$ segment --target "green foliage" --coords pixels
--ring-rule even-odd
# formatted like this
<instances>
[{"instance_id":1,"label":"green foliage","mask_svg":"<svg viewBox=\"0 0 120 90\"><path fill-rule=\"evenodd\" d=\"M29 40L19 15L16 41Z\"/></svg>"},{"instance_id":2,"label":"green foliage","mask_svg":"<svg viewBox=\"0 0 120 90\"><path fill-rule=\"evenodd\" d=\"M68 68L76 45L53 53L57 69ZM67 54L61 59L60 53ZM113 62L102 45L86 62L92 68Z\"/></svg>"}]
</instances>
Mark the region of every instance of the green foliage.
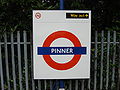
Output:
<instances>
[{"instance_id":1,"label":"green foliage","mask_svg":"<svg viewBox=\"0 0 120 90\"><path fill-rule=\"evenodd\" d=\"M41 0L1 0L0 3L0 33L6 31L24 30L32 30L32 10L36 10L37 9L42 10L55 9L59 9L59 0L45 0L47 1ZM120 0L112 1L114 0L86 0L83 2L82 2L78 0L77 1L71 0L65 0L65 9L70 10L91 10L92 12L92 30L120 30L120 9Z\"/></svg>"},{"instance_id":2,"label":"green foliage","mask_svg":"<svg viewBox=\"0 0 120 90\"><path fill-rule=\"evenodd\" d=\"M3 0L3 1L1 0L0 3L0 30L1 32L8 31L23 30L31 30L32 28L32 10L37 9L41 10L56 9L58 8L58 4L57 2L53 3L50 6L49 2L42 2L39 0L40 1L36 0Z\"/></svg>"},{"instance_id":3,"label":"green foliage","mask_svg":"<svg viewBox=\"0 0 120 90\"><path fill-rule=\"evenodd\" d=\"M114 30L120 30L119 27L120 29L120 16L119 18L120 14L120 0L114 0L116 1L112 0L86 0L82 2L78 1L80 0L75 1L71 0L65 0L65 9L76 10L91 10L92 12L92 30L108 30L108 28L113 31Z\"/></svg>"}]
</instances>

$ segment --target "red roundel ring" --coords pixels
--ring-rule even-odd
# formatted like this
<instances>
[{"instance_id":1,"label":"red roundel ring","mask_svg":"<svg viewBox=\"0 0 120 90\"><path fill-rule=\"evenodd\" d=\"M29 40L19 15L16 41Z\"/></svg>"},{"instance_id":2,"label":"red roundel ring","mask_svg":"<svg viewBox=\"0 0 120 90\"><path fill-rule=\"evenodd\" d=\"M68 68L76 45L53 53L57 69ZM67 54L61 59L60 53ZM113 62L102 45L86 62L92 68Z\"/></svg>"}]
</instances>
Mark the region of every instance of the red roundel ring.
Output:
<instances>
[{"instance_id":1,"label":"red roundel ring","mask_svg":"<svg viewBox=\"0 0 120 90\"><path fill-rule=\"evenodd\" d=\"M58 31L53 33L47 37L43 44L43 47L50 47L51 43L56 39L61 38L65 38L70 40L74 45L74 47L81 47L81 44L78 38L73 34L67 31ZM51 67L57 70L65 70L69 69L73 67L77 64L81 57L81 55L74 55L74 57L72 58L73 59L66 63L58 63L53 60L52 59L50 56L51 55L43 55L43 57L46 63Z\"/></svg>"}]
</instances>

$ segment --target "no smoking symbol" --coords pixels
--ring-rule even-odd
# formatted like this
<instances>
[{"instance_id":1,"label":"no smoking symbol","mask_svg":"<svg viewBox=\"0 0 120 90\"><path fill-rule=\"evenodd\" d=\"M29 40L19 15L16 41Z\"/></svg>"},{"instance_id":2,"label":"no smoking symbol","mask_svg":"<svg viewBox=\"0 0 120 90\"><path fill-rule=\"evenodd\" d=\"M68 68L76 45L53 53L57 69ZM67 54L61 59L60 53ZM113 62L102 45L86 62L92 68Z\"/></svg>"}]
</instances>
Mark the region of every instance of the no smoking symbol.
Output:
<instances>
[{"instance_id":1,"label":"no smoking symbol","mask_svg":"<svg viewBox=\"0 0 120 90\"><path fill-rule=\"evenodd\" d=\"M37 19L41 18L41 15L38 11L35 15L35 16Z\"/></svg>"},{"instance_id":2,"label":"no smoking symbol","mask_svg":"<svg viewBox=\"0 0 120 90\"><path fill-rule=\"evenodd\" d=\"M44 42L42 47L38 47L37 50L38 55L43 55L43 57L46 63L51 67L57 70L67 70L73 67L78 63L80 59L82 54L86 54L86 47L82 47L80 42L78 38L73 34L67 31L58 31L56 32L55 32L48 36ZM73 43L74 47L50 47L51 43L55 40L59 38L65 38L69 40ZM58 63L53 60L50 56L51 55L74 55L74 56L69 62L65 63Z\"/></svg>"}]
</instances>

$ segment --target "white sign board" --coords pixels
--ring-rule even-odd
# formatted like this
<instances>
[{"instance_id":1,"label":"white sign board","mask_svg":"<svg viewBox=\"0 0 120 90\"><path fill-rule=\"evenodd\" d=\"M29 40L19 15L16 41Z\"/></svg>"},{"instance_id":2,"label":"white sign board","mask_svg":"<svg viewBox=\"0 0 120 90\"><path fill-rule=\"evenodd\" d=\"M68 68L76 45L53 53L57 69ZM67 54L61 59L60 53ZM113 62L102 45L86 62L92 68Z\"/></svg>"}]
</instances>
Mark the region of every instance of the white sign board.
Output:
<instances>
[{"instance_id":1,"label":"white sign board","mask_svg":"<svg viewBox=\"0 0 120 90\"><path fill-rule=\"evenodd\" d=\"M50 10L34 10L33 13L33 53L34 79L75 79L90 78L90 53L91 33L91 11L78 11Z\"/></svg>"}]
</instances>

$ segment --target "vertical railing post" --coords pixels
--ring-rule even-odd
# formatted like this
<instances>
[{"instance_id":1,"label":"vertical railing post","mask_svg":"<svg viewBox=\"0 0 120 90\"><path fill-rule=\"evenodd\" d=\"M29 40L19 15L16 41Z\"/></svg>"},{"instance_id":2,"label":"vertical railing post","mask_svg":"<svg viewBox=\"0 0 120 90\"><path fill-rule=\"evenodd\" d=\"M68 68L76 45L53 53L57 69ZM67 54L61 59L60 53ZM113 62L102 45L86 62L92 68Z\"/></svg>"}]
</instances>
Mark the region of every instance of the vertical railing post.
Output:
<instances>
[{"instance_id":1,"label":"vertical railing post","mask_svg":"<svg viewBox=\"0 0 120 90\"><path fill-rule=\"evenodd\" d=\"M59 90L65 90L64 87L64 82L65 81L61 80L60 80L59 84L60 82ZM64 8L64 0L60 0L60 10L63 10Z\"/></svg>"},{"instance_id":2,"label":"vertical railing post","mask_svg":"<svg viewBox=\"0 0 120 90\"><path fill-rule=\"evenodd\" d=\"M1 36L0 38L0 82L1 86L0 89L3 90L4 90L4 84L3 71L2 58L2 52L1 48L2 50L1 41Z\"/></svg>"},{"instance_id":3,"label":"vertical railing post","mask_svg":"<svg viewBox=\"0 0 120 90\"><path fill-rule=\"evenodd\" d=\"M118 64L119 62L118 67L118 81L117 86L117 90L120 90L120 51L119 53L119 59ZM118 50L120 50L120 40L119 38L119 42L118 47L119 45Z\"/></svg>"}]
</instances>

